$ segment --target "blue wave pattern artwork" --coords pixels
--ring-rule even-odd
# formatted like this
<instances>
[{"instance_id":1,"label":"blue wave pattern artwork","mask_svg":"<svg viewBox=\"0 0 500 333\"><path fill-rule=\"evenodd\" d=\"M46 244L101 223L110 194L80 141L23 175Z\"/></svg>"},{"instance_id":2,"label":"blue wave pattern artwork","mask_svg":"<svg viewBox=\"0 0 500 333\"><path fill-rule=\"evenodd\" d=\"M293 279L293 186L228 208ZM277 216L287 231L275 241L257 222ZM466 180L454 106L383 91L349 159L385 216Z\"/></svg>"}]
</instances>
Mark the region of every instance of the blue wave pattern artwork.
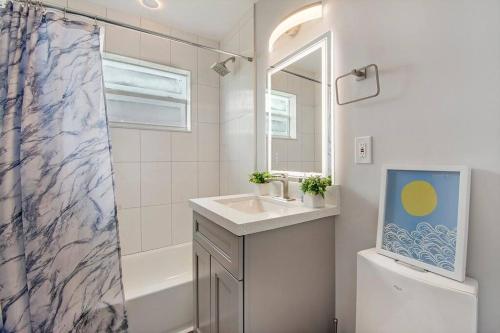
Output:
<instances>
[{"instance_id":1,"label":"blue wave pattern artwork","mask_svg":"<svg viewBox=\"0 0 500 333\"><path fill-rule=\"evenodd\" d=\"M384 232L382 248L389 251L450 271L454 271L456 242L457 233L456 229L450 229L446 226L440 224L433 226L427 222L421 222L416 225L415 230L410 231L393 223L388 223L384 225Z\"/></svg>"},{"instance_id":2,"label":"blue wave pattern artwork","mask_svg":"<svg viewBox=\"0 0 500 333\"><path fill-rule=\"evenodd\" d=\"M127 324L123 295L109 139L103 92L99 29L90 24L64 19L60 14L48 13L44 16L40 9L22 7L18 4L7 3L6 7L0 10L0 106L0 303L2 308L3 332L126 332Z\"/></svg>"}]
</instances>

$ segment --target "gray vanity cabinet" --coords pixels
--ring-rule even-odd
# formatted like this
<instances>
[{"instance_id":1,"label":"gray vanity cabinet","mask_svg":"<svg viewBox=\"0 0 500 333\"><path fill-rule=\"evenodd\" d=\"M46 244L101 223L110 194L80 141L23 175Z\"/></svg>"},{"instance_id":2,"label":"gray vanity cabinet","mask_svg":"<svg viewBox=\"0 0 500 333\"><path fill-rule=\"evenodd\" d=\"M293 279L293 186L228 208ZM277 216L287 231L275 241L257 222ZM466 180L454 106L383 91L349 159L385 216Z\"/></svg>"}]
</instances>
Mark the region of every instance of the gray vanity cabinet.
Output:
<instances>
[{"instance_id":1,"label":"gray vanity cabinet","mask_svg":"<svg viewBox=\"0 0 500 333\"><path fill-rule=\"evenodd\" d=\"M243 332L243 282L237 280L221 265L215 260L211 260L211 320L211 332L226 333L239 333Z\"/></svg>"},{"instance_id":2,"label":"gray vanity cabinet","mask_svg":"<svg viewBox=\"0 0 500 333\"><path fill-rule=\"evenodd\" d=\"M211 267L210 254L196 242L193 242L193 260L194 268L193 272L194 280L194 290L196 307L194 313L195 326L198 332L205 333L210 333L211 325L211 316L210 312L211 302Z\"/></svg>"},{"instance_id":3,"label":"gray vanity cabinet","mask_svg":"<svg viewBox=\"0 0 500 333\"><path fill-rule=\"evenodd\" d=\"M334 315L334 240L333 217L319 219L294 225L242 236L235 235L195 211L193 215L194 239L193 243L194 285L194 332L209 333L275 333L332 332Z\"/></svg>"}]
</instances>

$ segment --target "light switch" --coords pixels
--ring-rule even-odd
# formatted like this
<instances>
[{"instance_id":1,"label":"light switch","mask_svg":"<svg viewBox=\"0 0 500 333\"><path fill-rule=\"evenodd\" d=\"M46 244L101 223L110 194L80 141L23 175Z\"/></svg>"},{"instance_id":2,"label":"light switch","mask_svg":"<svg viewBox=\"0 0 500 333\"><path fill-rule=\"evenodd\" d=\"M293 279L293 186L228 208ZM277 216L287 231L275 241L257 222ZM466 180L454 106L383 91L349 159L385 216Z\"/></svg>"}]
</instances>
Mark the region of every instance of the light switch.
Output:
<instances>
[{"instance_id":1,"label":"light switch","mask_svg":"<svg viewBox=\"0 0 500 333\"><path fill-rule=\"evenodd\" d=\"M358 164L371 164L372 162L372 137L370 136L365 136L363 137L356 137L355 140L355 163Z\"/></svg>"}]
</instances>

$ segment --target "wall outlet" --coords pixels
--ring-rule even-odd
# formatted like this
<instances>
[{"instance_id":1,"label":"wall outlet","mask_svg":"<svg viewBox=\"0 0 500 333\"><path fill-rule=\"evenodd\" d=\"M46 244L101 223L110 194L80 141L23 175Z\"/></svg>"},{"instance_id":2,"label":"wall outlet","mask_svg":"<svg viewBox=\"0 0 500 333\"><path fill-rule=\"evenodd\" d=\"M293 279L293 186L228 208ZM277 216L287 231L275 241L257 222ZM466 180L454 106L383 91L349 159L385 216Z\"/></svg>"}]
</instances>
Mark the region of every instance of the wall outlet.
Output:
<instances>
[{"instance_id":1,"label":"wall outlet","mask_svg":"<svg viewBox=\"0 0 500 333\"><path fill-rule=\"evenodd\" d=\"M365 136L363 137L356 137L355 140L355 163L358 164L371 164L372 162L372 137L370 136Z\"/></svg>"}]
</instances>

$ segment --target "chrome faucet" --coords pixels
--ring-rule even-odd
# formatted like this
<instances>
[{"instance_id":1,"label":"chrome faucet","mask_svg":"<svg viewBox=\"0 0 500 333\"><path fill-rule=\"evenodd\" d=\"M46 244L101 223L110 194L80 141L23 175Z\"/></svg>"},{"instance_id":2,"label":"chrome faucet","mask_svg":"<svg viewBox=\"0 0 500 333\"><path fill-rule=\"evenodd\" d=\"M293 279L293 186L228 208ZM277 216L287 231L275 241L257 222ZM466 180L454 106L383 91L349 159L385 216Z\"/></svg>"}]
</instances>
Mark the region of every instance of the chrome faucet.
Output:
<instances>
[{"instance_id":1,"label":"chrome faucet","mask_svg":"<svg viewBox=\"0 0 500 333\"><path fill-rule=\"evenodd\" d=\"M289 192L288 187L289 189L289 184L288 175L283 173L279 173L275 174L270 175L272 176L271 181L277 181L282 183L282 189L281 196L276 198L285 201L290 201L295 200L289 197Z\"/></svg>"}]
</instances>

